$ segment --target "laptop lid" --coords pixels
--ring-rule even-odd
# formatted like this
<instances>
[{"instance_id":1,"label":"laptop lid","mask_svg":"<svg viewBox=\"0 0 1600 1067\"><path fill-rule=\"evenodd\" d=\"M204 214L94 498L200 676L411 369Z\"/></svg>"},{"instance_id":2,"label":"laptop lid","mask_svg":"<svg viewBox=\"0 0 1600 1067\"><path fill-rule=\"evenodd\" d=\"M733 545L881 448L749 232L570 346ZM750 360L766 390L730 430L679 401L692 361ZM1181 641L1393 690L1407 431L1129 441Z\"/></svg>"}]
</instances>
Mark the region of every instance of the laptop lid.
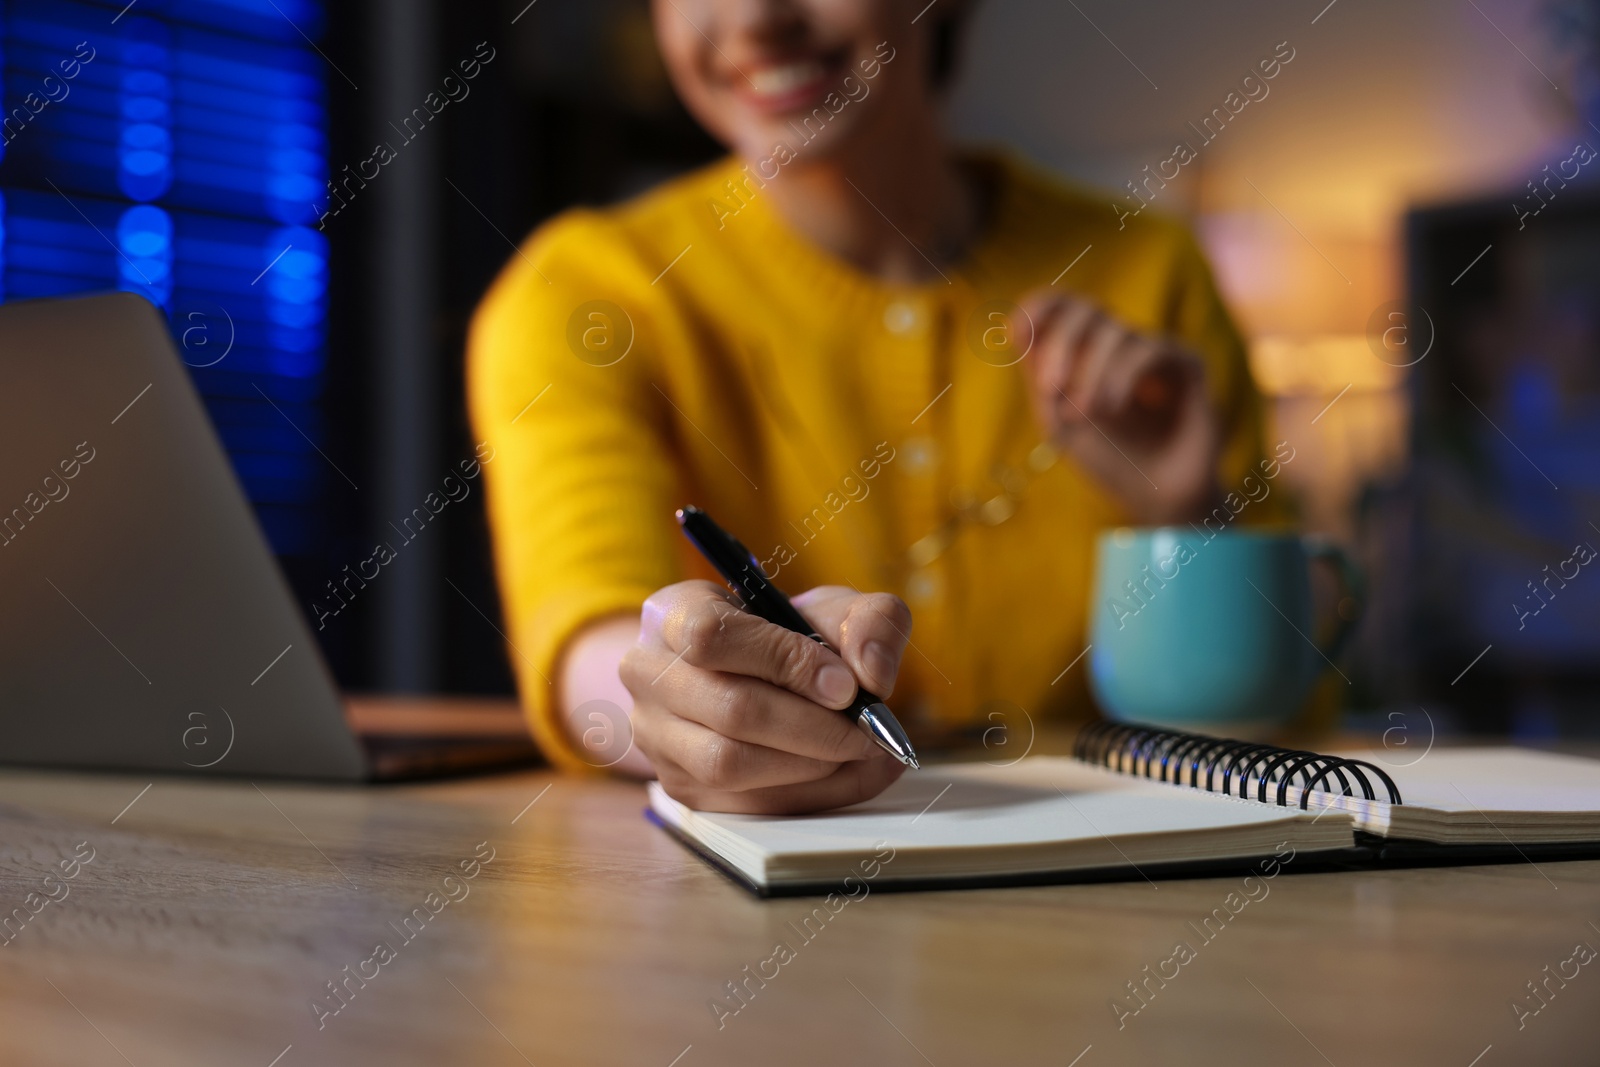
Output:
<instances>
[{"instance_id":1,"label":"laptop lid","mask_svg":"<svg viewBox=\"0 0 1600 1067\"><path fill-rule=\"evenodd\" d=\"M70 299L29 301L0 306L0 763L208 774L279 776L355 781L367 776L362 752L346 723L335 683L269 549L157 309L135 294L117 293Z\"/></svg>"}]
</instances>

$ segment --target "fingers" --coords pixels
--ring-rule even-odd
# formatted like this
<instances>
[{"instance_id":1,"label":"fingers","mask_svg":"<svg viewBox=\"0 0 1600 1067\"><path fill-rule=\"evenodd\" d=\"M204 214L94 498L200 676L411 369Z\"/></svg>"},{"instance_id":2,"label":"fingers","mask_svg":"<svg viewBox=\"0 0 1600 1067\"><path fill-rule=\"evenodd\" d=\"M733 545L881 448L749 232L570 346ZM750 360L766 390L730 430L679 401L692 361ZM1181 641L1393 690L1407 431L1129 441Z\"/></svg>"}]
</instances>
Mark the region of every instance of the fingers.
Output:
<instances>
[{"instance_id":1,"label":"fingers","mask_svg":"<svg viewBox=\"0 0 1600 1067\"><path fill-rule=\"evenodd\" d=\"M1104 419L1117 420L1133 414L1167 414L1177 407L1204 378L1198 359L1163 339L1134 331L1087 300L1042 289L1026 296L1018 303L1024 318L1035 325L1032 346L1034 399L1043 427L1053 437L1075 422Z\"/></svg>"},{"instance_id":2,"label":"fingers","mask_svg":"<svg viewBox=\"0 0 1600 1067\"><path fill-rule=\"evenodd\" d=\"M1031 355L1036 356L1035 382L1038 392L1051 403L1058 403L1062 395L1068 392L1085 339L1090 335L1102 317L1094 305L1086 301L1057 297L1051 311L1041 314L1042 323Z\"/></svg>"},{"instance_id":3,"label":"fingers","mask_svg":"<svg viewBox=\"0 0 1600 1067\"><path fill-rule=\"evenodd\" d=\"M650 704L661 704L675 715L727 738L831 764L865 758L876 747L865 732L856 727L853 718L755 677L692 668L685 659L662 651L642 651L623 662L623 677L630 689L644 692ZM817 777L822 772L815 769L808 777Z\"/></svg>"},{"instance_id":4,"label":"fingers","mask_svg":"<svg viewBox=\"0 0 1600 1067\"><path fill-rule=\"evenodd\" d=\"M681 583L663 590L646 603L646 614L652 613L652 604L659 596L664 603L654 609L658 619L652 631L665 648L692 666L708 670L760 679L830 708L845 708L856 692L856 680L839 656L814 640L740 610L721 590L709 583Z\"/></svg>"},{"instance_id":5,"label":"fingers","mask_svg":"<svg viewBox=\"0 0 1600 1067\"><path fill-rule=\"evenodd\" d=\"M671 767L681 779L692 780L698 788L711 792L734 793L817 781L832 775L841 763L819 760L725 736L703 725L669 714L656 716L647 715L636 727L636 741L664 754L656 769L664 781L671 776L665 768Z\"/></svg>"},{"instance_id":6,"label":"fingers","mask_svg":"<svg viewBox=\"0 0 1600 1067\"><path fill-rule=\"evenodd\" d=\"M1057 394L1047 382L1059 378L1060 372L1056 365L1060 357L1051 340L1054 322L1064 307L1059 293L1044 288L1025 294L1018 302L1018 314L1013 317L1012 327L1020 347L1026 354L1022 369L1029 382L1036 420L1048 437L1054 437L1058 418L1055 411Z\"/></svg>"},{"instance_id":7,"label":"fingers","mask_svg":"<svg viewBox=\"0 0 1600 1067\"><path fill-rule=\"evenodd\" d=\"M1017 303L1017 313L1011 316L1010 324L1018 349L1031 356L1038 350L1037 346L1044 336L1053 329L1056 321L1067 306L1060 292L1046 288L1023 295ZM1037 375L1039 364L1038 359L1030 360L1029 369Z\"/></svg>"},{"instance_id":8,"label":"fingers","mask_svg":"<svg viewBox=\"0 0 1600 1067\"><path fill-rule=\"evenodd\" d=\"M672 796L708 810L783 812L816 810L855 802L876 794L900 774L900 765L880 750L842 709L855 697L858 680L881 696L891 692L911 626L910 612L898 598L885 594L861 594L843 587L823 587L796 599L795 605L818 632L842 651L838 654L816 641L739 610L732 598L710 582L683 582L659 591L644 604L638 642L624 654L617 674L633 698L634 739Z\"/></svg>"},{"instance_id":9,"label":"fingers","mask_svg":"<svg viewBox=\"0 0 1600 1067\"><path fill-rule=\"evenodd\" d=\"M1128 361L1135 347L1133 337L1128 330L1114 320L1096 312L1080 339L1066 393L1078 418L1096 418L1114 414L1117 410L1105 388L1110 371Z\"/></svg>"},{"instance_id":10,"label":"fingers","mask_svg":"<svg viewBox=\"0 0 1600 1067\"><path fill-rule=\"evenodd\" d=\"M863 686L882 699L892 694L905 648L909 642L912 623L911 611L899 597L885 593L860 593L848 587L825 586L812 589L794 598L793 604L835 649Z\"/></svg>"},{"instance_id":11,"label":"fingers","mask_svg":"<svg viewBox=\"0 0 1600 1067\"><path fill-rule=\"evenodd\" d=\"M1029 355L1032 360L1032 388L1036 417L1048 437L1055 439L1070 425L1089 417L1094 387L1106 363L1114 353L1116 334L1110 327L1115 325L1092 302L1045 289L1025 296L1018 305L1025 323L1034 324Z\"/></svg>"},{"instance_id":12,"label":"fingers","mask_svg":"<svg viewBox=\"0 0 1600 1067\"><path fill-rule=\"evenodd\" d=\"M882 751L874 758L842 764L830 774L815 781L733 792L716 790L692 779L681 777L676 767L664 769L660 780L670 796L699 810L768 815L802 814L855 804L877 795L899 778L906 768Z\"/></svg>"}]
</instances>

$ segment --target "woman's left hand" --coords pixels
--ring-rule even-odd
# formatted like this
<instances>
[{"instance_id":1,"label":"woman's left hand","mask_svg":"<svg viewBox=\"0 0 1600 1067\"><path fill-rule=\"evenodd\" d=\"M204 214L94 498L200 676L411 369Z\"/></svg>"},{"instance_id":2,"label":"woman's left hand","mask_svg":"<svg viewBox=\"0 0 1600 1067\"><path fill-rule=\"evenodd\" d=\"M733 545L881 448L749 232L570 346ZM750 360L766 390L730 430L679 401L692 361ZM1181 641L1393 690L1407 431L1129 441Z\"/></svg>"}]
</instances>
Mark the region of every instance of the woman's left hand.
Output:
<instances>
[{"instance_id":1,"label":"woman's left hand","mask_svg":"<svg viewBox=\"0 0 1600 1067\"><path fill-rule=\"evenodd\" d=\"M1208 395L1203 365L1198 356L1172 339L1138 333L1083 298L1044 288L1025 295L1019 302L1018 342L1028 353L1025 364L1037 419L1048 440L1071 456L1126 505L1141 524L1164 524L1188 520L1202 515L1217 498L1216 469L1222 438L1220 419Z\"/></svg>"}]
</instances>

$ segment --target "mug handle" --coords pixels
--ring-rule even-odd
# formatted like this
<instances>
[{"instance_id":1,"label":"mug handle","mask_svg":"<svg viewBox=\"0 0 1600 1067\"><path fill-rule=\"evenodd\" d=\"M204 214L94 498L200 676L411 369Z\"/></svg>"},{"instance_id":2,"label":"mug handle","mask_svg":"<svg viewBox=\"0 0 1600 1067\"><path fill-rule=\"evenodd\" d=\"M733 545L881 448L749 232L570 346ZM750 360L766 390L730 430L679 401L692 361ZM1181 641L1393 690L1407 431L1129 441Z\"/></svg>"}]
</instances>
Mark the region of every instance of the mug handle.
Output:
<instances>
[{"instance_id":1,"label":"mug handle","mask_svg":"<svg viewBox=\"0 0 1600 1067\"><path fill-rule=\"evenodd\" d=\"M1364 573L1343 549L1324 537L1310 535L1302 540L1309 560L1327 562L1333 569L1341 590L1334 609L1335 629L1327 641L1318 643L1319 650L1330 661L1335 661L1347 645L1356 625L1364 613L1366 602ZM1351 618L1347 619L1337 609L1345 600L1352 600L1355 606Z\"/></svg>"}]
</instances>

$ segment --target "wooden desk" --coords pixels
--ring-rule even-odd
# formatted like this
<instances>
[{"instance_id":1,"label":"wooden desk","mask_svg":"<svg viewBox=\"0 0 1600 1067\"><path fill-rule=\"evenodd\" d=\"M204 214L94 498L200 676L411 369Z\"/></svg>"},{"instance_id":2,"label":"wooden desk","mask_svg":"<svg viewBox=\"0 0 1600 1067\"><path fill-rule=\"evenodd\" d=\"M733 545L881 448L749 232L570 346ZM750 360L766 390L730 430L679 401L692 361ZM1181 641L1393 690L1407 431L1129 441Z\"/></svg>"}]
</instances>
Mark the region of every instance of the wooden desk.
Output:
<instances>
[{"instance_id":1,"label":"wooden desk","mask_svg":"<svg viewBox=\"0 0 1600 1067\"><path fill-rule=\"evenodd\" d=\"M0 1064L289 1067L318 1064L620 1065L694 1067L711 1064L954 1065L1262 1064L1419 1065L1595 1064L1600 1061L1600 961L1583 967L1519 1033L1510 1002L1582 941L1600 949L1600 862L1281 877L1208 945L1187 926L1218 906L1240 879L918 894L875 893L840 912L810 944L791 933L815 901L750 899L641 818L641 786L538 772L440 783L362 788L0 771L0 912L19 906L81 841L95 857L0 950ZM707 1004L786 938L798 954L719 1031ZM1119 1032L1110 1002L1184 939L1198 954ZM376 973L321 1030L310 1004L347 965ZM482 841L495 857L468 881L462 875ZM417 907L429 916L406 942L396 928ZM364 964L380 940L397 947L388 963ZM466 895L431 914L428 893Z\"/></svg>"}]
</instances>

